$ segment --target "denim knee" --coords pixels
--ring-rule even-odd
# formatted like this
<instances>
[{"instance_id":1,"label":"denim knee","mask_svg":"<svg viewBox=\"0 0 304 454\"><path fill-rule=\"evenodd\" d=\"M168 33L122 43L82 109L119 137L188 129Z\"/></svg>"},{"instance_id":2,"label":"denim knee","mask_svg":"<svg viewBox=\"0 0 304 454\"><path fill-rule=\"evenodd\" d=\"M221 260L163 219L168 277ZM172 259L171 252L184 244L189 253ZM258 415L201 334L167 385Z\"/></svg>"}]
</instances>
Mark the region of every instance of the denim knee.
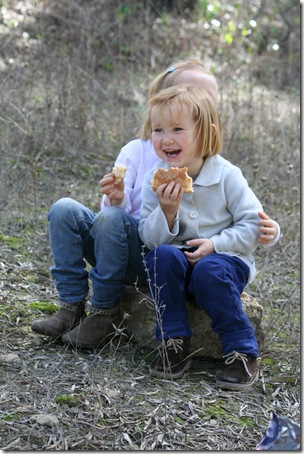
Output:
<instances>
[{"instance_id":1,"label":"denim knee","mask_svg":"<svg viewBox=\"0 0 304 454\"><path fill-rule=\"evenodd\" d=\"M123 239L126 233L133 229L137 232L138 228L138 221L134 218L128 213L121 209L117 207L107 207L96 215L93 226L91 232L92 237L95 238L99 235L103 235L104 237L111 236L111 238L115 231L119 238Z\"/></svg>"},{"instance_id":2,"label":"denim knee","mask_svg":"<svg viewBox=\"0 0 304 454\"><path fill-rule=\"evenodd\" d=\"M61 221L59 220L64 221L65 219L70 218L71 213L77 208L78 202L70 198L66 197L60 199L53 204L48 214L48 220L51 221L56 220Z\"/></svg>"},{"instance_id":3,"label":"denim knee","mask_svg":"<svg viewBox=\"0 0 304 454\"><path fill-rule=\"evenodd\" d=\"M126 215L126 212L116 207L106 207L106 208L100 211L96 216L94 222L94 226L101 226L99 225L106 226L107 226L108 229L111 225L115 226L119 224L120 224L121 220L123 220L125 215Z\"/></svg>"}]
</instances>

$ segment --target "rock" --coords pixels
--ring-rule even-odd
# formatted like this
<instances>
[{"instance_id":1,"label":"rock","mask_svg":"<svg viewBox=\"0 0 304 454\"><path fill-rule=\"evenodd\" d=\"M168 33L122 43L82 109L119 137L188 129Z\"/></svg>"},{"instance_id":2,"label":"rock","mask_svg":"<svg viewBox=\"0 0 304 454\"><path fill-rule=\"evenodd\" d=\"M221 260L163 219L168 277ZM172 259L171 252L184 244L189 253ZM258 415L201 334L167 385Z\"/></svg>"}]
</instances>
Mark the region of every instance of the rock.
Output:
<instances>
[{"instance_id":1,"label":"rock","mask_svg":"<svg viewBox=\"0 0 304 454\"><path fill-rule=\"evenodd\" d=\"M133 339L141 345L155 348L159 345L155 338L155 315L153 302L147 289L137 291L133 286L126 286L120 305L122 313L128 314L125 319L124 324L129 335L133 335ZM193 331L193 336L191 342L191 349L195 356L214 358L222 358L223 354L222 347L219 335L213 332L210 326L210 319L206 313L197 307L195 303L187 302L190 323ZM263 309L261 305L252 297L248 294L244 292L242 296L243 307L251 322L254 327L260 351L262 350L263 344L263 333L261 324Z\"/></svg>"},{"instance_id":2,"label":"rock","mask_svg":"<svg viewBox=\"0 0 304 454\"><path fill-rule=\"evenodd\" d=\"M5 354L1 354L0 357L0 365L17 366L19 366L21 362L21 360L18 354L12 353L9 353Z\"/></svg>"},{"instance_id":3,"label":"rock","mask_svg":"<svg viewBox=\"0 0 304 454\"><path fill-rule=\"evenodd\" d=\"M31 420L32 420L42 425L51 426L57 426L59 425L59 421L57 417L53 415L43 414L37 414L39 415L35 415L31 416Z\"/></svg>"},{"instance_id":4,"label":"rock","mask_svg":"<svg viewBox=\"0 0 304 454\"><path fill-rule=\"evenodd\" d=\"M35 336L33 339L33 344L37 347L41 347L45 344L48 343L48 339L47 342L43 337L39 335L40 336Z\"/></svg>"}]
</instances>

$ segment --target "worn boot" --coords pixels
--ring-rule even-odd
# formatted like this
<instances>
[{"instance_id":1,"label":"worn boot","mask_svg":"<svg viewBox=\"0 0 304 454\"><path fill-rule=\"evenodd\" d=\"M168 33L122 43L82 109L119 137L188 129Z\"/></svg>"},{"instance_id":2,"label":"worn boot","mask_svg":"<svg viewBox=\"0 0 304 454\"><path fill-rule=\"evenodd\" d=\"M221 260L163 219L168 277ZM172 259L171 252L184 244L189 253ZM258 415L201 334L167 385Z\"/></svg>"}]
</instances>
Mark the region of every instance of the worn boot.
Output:
<instances>
[{"instance_id":1,"label":"worn boot","mask_svg":"<svg viewBox=\"0 0 304 454\"><path fill-rule=\"evenodd\" d=\"M91 308L90 315L77 326L62 337L62 342L65 344L69 344L74 347L83 348L95 348L103 346L113 338L121 322L121 318L119 308L118 306L112 309L103 309Z\"/></svg>"},{"instance_id":2,"label":"worn boot","mask_svg":"<svg viewBox=\"0 0 304 454\"><path fill-rule=\"evenodd\" d=\"M217 378L216 385L217 385L224 389L237 390L239 391L246 390L251 387L253 383L257 380L259 370L257 361L256 357L249 354L241 353L234 351L224 356L225 360L225 365L223 369Z\"/></svg>"},{"instance_id":3,"label":"worn boot","mask_svg":"<svg viewBox=\"0 0 304 454\"><path fill-rule=\"evenodd\" d=\"M56 338L61 337L65 333L75 327L80 321L80 320L86 316L85 311L85 302L81 300L81 302L69 304L61 302L61 308L53 315L47 318L39 320L34 321L31 326L32 330L37 333L48 336Z\"/></svg>"},{"instance_id":4,"label":"worn boot","mask_svg":"<svg viewBox=\"0 0 304 454\"><path fill-rule=\"evenodd\" d=\"M191 368L191 359L189 355L190 339L182 338L175 339L168 339L167 341L163 341L161 347L159 347L159 354L150 366L149 371L152 376L154 376L169 379L176 379L182 377L187 370Z\"/></svg>"}]
</instances>

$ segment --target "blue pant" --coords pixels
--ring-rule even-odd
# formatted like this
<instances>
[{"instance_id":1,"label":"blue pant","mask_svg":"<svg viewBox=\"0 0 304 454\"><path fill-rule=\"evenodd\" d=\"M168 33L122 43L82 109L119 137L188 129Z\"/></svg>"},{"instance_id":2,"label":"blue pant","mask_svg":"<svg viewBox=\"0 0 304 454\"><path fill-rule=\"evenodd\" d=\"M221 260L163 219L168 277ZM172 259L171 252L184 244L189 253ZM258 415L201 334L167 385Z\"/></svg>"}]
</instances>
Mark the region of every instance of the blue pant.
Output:
<instances>
[{"instance_id":1,"label":"blue pant","mask_svg":"<svg viewBox=\"0 0 304 454\"><path fill-rule=\"evenodd\" d=\"M97 308L109 308L116 305L123 291L125 284L131 284L146 285L146 278L142 260L142 243L138 235L138 221L118 207L107 207L96 215L92 211L76 201L69 198L59 199L51 208L48 217L51 249L55 264L51 268L51 272L55 281L60 301L67 303L71 303L83 300L87 297L89 289L88 277L92 282L92 305ZM93 267L87 272L87 262Z\"/></svg>"},{"instance_id":2,"label":"blue pant","mask_svg":"<svg viewBox=\"0 0 304 454\"><path fill-rule=\"evenodd\" d=\"M258 348L254 330L246 314L243 309L240 296L246 285L249 274L249 267L239 258L219 253L211 254L203 258L193 267L188 262L182 250L170 245L162 245L146 254L145 259L151 281L151 290L158 307L156 314L157 323L156 330L157 341L164 339L182 337L190 338L193 334L189 324L188 315L185 303L189 299L195 299L197 305L207 313L211 319L211 328L220 335L223 348L224 356L234 350L239 352L258 356Z\"/></svg>"}]
</instances>

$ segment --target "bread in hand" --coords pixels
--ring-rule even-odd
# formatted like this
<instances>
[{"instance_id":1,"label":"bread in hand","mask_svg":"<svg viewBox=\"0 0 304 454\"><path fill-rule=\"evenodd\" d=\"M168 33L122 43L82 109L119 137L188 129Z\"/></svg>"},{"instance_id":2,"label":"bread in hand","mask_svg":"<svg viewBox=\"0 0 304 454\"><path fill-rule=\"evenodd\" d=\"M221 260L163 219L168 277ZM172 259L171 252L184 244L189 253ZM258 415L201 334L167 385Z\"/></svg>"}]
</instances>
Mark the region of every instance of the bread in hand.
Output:
<instances>
[{"instance_id":1,"label":"bread in hand","mask_svg":"<svg viewBox=\"0 0 304 454\"><path fill-rule=\"evenodd\" d=\"M154 174L153 180L151 182L151 186L154 191L162 184L166 183L168 184L172 181L179 183L184 190L185 193L192 193L193 191L192 182L192 178L187 174L188 168L186 167L181 168L177 167L171 167L166 170L160 167Z\"/></svg>"},{"instance_id":2,"label":"bread in hand","mask_svg":"<svg viewBox=\"0 0 304 454\"><path fill-rule=\"evenodd\" d=\"M112 170L114 172L115 176L114 175L115 181L114 179L114 184L118 184L123 181L127 168L125 165L116 165L118 166L114 166Z\"/></svg>"}]
</instances>

